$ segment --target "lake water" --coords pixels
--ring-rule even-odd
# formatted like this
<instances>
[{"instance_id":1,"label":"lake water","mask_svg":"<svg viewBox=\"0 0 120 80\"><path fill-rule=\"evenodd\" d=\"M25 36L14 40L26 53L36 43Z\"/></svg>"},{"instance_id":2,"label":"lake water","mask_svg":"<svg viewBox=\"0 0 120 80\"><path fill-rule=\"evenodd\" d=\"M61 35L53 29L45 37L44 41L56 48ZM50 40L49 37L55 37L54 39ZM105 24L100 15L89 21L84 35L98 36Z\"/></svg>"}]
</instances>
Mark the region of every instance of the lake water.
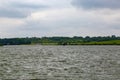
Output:
<instances>
[{"instance_id":1,"label":"lake water","mask_svg":"<svg viewBox=\"0 0 120 80\"><path fill-rule=\"evenodd\" d=\"M8 46L0 47L0 79L8 79L27 80L31 79L48 80L120 80L120 46L49 46L33 45L29 46L25 45L17 46L18 45L14 46Z\"/></svg>"}]
</instances>

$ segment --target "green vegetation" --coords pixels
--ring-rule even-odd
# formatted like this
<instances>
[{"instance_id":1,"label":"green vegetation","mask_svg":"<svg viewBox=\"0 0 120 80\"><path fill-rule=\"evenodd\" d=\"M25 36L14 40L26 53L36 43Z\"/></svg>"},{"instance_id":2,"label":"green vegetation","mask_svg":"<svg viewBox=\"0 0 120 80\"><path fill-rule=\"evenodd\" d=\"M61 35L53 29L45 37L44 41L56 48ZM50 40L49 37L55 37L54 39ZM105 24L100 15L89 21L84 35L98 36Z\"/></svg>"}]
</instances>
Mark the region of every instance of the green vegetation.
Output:
<instances>
[{"instance_id":1,"label":"green vegetation","mask_svg":"<svg viewBox=\"0 0 120 80\"><path fill-rule=\"evenodd\" d=\"M3 46L1 43L0 46Z\"/></svg>"},{"instance_id":2,"label":"green vegetation","mask_svg":"<svg viewBox=\"0 0 120 80\"><path fill-rule=\"evenodd\" d=\"M88 37L90 36L82 37L77 36L71 37L44 37L40 38L34 37L30 38L26 37L28 38L8 38L0 39L0 45L25 45L34 44L49 45L120 45L120 37L117 37L114 35L110 36L106 36L102 37L101 36L95 37Z\"/></svg>"},{"instance_id":3,"label":"green vegetation","mask_svg":"<svg viewBox=\"0 0 120 80\"><path fill-rule=\"evenodd\" d=\"M120 45L120 40L109 40L111 41L106 41L94 42L89 42L85 44L92 45Z\"/></svg>"}]
</instances>

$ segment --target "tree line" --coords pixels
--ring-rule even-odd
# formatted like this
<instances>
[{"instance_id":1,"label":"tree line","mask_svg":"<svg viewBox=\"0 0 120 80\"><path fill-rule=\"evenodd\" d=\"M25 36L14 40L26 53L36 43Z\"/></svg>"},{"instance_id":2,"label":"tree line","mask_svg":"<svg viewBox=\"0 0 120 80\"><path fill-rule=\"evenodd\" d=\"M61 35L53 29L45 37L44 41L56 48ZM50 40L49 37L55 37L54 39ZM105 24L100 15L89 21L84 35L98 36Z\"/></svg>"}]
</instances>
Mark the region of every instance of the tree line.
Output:
<instances>
[{"instance_id":1,"label":"tree line","mask_svg":"<svg viewBox=\"0 0 120 80\"><path fill-rule=\"evenodd\" d=\"M120 37L113 35L111 36L102 36L92 37L88 36L84 37L80 36L68 37L45 37L37 38L39 37L34 37L28 38L30 37L22 38L8 38L0 39L0 45L17 45L32 44L39 44L46 45L44 44L48 45L46 44L51 45L51 44L55 45L77 45L82 44L80 45L84 44L82 45L87 44L85 45L90 44L99 44L97 43L103 44L100 42L104 42L105 44L105 41L110 41L106 43L109 44L116 44L114 43L119 44L120 40Z\"/></svg>"}]
</instances>

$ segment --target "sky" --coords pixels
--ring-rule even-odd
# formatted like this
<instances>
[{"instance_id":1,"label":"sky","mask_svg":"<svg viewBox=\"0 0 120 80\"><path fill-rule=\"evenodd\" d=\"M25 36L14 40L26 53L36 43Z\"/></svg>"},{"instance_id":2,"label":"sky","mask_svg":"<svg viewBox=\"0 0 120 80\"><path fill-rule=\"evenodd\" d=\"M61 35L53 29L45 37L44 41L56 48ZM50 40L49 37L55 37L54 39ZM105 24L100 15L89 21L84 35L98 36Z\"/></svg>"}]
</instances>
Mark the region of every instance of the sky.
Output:
<instances>
[{"instance_id":1,"label":"sky","mask_svg":"<svg viewBox=\"0 0 120 80\"><path fill-rule=\"evenodd\" d=\"M41 37L48 36L46 37L57 36L70 36L68 37L77 36L108 36L113 35L120 36L120 0L0 0L0 38L5 38L24 37Z\"/></svg>"}]
</instances>

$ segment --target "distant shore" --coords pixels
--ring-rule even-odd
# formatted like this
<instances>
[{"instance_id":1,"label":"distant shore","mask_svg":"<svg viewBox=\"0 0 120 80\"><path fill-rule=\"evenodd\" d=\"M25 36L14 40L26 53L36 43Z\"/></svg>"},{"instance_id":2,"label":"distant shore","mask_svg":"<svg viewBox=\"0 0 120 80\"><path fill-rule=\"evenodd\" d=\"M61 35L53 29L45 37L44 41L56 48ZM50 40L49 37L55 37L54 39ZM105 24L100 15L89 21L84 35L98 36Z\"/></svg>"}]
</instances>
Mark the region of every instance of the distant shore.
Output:
<instances>
[{"instance_id":1,"label":"distant shore","mask_svg":"<svg viewBox=\"0 0 120 80\"><path fill-rule=\"evenodd\" d=\"M39 38L35 37L27 38L29 37L23 38L8 38L0 39L0 46L5 45L33 45L37 44L44 45L120 45L120 37L113 35L111 36L105 36L101 37L103 36L93 37L88 37L90 36L82 37L78 36L70 37L45 37Z\"/></svg>"},{"instance_id":2,"label":"distant shore","mask_svg":"<svg viewBox=\"0 0 120 80\"><path fill-rule=\"evenodd\" d=\"M112 41L107 41L93 42L85 42L77 43L73 43L67 42L69 43L65 42L67 43L49 43L51 42L47 43L48 42L42 43L37 43L23 44L6 44L9 45L64 45L62 46L69 45L120 45L120 40L110 40ZM1 44L0 46L5 46Z\"/></svg>"}]
</instances>

